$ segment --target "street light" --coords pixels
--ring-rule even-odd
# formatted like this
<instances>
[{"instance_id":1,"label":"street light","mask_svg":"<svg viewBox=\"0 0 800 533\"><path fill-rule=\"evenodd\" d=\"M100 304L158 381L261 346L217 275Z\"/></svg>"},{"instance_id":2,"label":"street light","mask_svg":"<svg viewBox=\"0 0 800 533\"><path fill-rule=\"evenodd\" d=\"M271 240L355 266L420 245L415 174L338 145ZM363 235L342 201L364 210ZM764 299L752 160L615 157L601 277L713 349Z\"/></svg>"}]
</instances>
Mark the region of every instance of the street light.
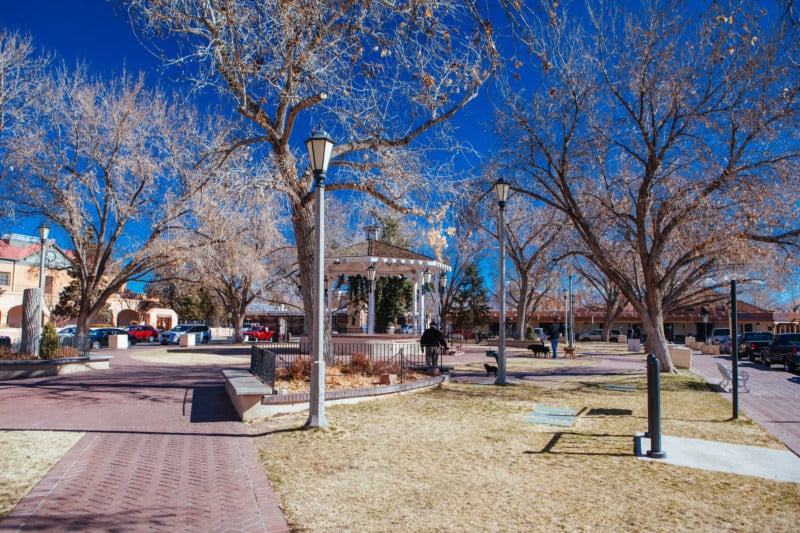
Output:
<instances>
[{"instance_id":1,"label":"street light","mask_svg":"<svg viewBox=\"0 0 800 533\"><path fill-rule=\"evenodd\" d=\"M324 333L323 280L324 274L324 248L325 238L324 223L325 219L324 206L325 177L334 144L330 136L321 129L316 129L305 143L309 154L310 166L314 174L316 189L316 197L315 206L316 210L315 253L313 294L313 323L314 335L312 344L314 360L312 370L310 392L309 416L305 426L311 428L328 426L324 411L325 391L325 363L323 355Z\"/></svg>"},{"instance_id":2,"label":"street light","mask_svg":"<svg viewBox=\"0 0 800 533\"><path fill-rule=\"evenodd\" d=\"M374 333L374 327L375 317L374 319L375 309L374 290L375 288L374 283L376 276L376 269L373 263L367 269L367 276L369 283L368 319L368 334L373 337Z\"/></svg>"},{"instance_id":3,"label":"street light","mask_svg":"<svg viewBox=\"0 0 800 533\"><path fill-rule=\"evenodd\" d=\"M505 282L505 258L504 215L510 184L501 177L495 182L494 189L497 198L499 210L498 233L498 237L500 246L499 267L499 277L498 288L500 295L499 324L498 368L498 374L495 383L497 385L507 385L506 366L506 332L505 328L506 316L505 309L506 305Z\"/></svg>"},{"instance_id":4,"label":"street light","mask_svg":"<svg viewBox=\"0 0 800 533\"><path fill-rule=\"evenodd\" d=\"M38 358L40 354L41 341L43 334L44 310L45 275L45 260L47 239L49 235L49 227L43 224L38 227L40 239L40 262L39 285L40 293L38 319L38 339L34 347L35 356Z\"/></svg>"},{"instance_id":5,"label":"street light","mask_svg":"<svg viewBox=\"0 0 800 533\"><path fill-rule=\"evenodd\" d=\"M438 316L440 324L440 328L445 331L443 325L445 321L444 310L444 295L447 281L446 274L442 272L439 277L439 305Z\"/></svg>"},{"instance_id":6,"label":"street light","mask_svg":"<svg viewBox=\"0 0 800 533\"><path fill-rule=\"evenodd\" d=\"M422 275L422 286L420 291L421 295L421 318L422 320L421 329L425 330L426 326L425 296L425 290L427 285L431 283L432 273L426 268Z\"/></svg>"}]
</instances>

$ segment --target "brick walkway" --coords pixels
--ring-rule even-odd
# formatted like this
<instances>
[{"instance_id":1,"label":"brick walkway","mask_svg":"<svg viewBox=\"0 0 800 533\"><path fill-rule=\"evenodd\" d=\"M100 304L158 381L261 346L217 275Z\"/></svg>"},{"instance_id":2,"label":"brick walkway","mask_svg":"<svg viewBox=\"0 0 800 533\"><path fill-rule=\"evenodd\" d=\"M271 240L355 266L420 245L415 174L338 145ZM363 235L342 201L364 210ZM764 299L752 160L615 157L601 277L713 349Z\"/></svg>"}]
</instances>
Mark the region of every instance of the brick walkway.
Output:
<instances>
[{"instance_id":1,"label":"brick walkway","mask_svg":"<svg viewBox=\"0 0 800 533\"><path fill-rule=\"evenodd\" d=\"M218 367L155 366L133 361L125 352L116 352L111 370L57 377L10 381L0 384L0 430L73 430L87 432L0 524L0 530L117 531L207 531L276 532L289 530L259 460L252 440L227 399Z\"/></svg>"}]
</instances>

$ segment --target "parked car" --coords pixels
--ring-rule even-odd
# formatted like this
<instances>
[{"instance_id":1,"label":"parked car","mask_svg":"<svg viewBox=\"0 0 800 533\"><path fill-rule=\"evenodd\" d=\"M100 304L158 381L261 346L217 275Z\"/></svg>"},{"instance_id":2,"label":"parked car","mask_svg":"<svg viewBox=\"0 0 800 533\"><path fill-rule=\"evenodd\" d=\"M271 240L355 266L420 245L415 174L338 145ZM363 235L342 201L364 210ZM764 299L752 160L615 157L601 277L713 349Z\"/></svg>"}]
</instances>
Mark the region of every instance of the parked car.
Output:
<instances>
[{"instance_id":1,"label":"parked car","mask_svg":"<svg viewBox=\"0 0 800 533\"><path fill-rule=\"evenodd\" d=\"M738 337L739 349L739 354L740 358L746 358L751 361L755 361L759 353L761 348L767 346L772 342L773 336L771 332L745 332Z\"/></svg>"},{"instance_id":2,"label":"parked car","mask_svg":"<svg viewBox=\"0 0 800 533\"><path fill-rule=\"evenodd\" d=\"M275 331L271 330L267 327L255 324L253 324L248 328L243 330L244 341L247 342L251 340L259 342L263 342L270 341L275 333Z\"/></svg>"},{"instance_id":3,"label":"parked car","mask_svg":"<svg viewBox=\"0 0 800 533\"><path fill-rule=\"evenodd\" d=\"M184 335L195 334L195 344L206 344L210 342L211 338L211 334L208 326L203 324L181 324L168 331L160 333L160 342L162 345L171 344L179 344L180 338Z\"/></svg>"},{"instance_id":4,"label":"parked car","mask_svg":"<svg viewBox=\"0 0 800 533\"><path fill-rule=\"evenodd\" d=\"M760 348L758 357L761 363L768 367L776 363L783 364L785 370L795 372L800 366L800 333L786 333L774 335L769 344Z\"/></svg>"},{"instance_id":5,"label":"parked car","mask_svg":"<svg viewBox=\"0 0 800 533\"><path fill-rule=\"evenodd\" d=\"M127 330L130 336L135 337L140 342L154 342L159 339L160 333L157 329L150 325L134 325L132 326L128 326Z\"/></svg>"},{"instance_id":6,"label":"parked car","mask_svg":"<svg viewBox=\"0 0 800 533\"><path fill-rule=\"evenodd\" d=\"M602 341L602 329L594 329L587 333L582 334L577 337L579 341ZM610 329L609 332L609 342L619 342L620 338L624 336L619 329Z\"/></svg>"},{"instance_id":7,"label":"parked car","mask_svg":"<svg viewBox=\"0 0 800 533\"><path fill-rule=\"evenodd\" d=\"M731 336L720 336L718 344L720 349L720 353L727 354L732 353L732 348L733 342Z\"/></svg>"},{"instance_id":8,"label":"parked car","mask_svg":"<svg viewBox=\"0 0 800 533\"><path fill-rule=\"evenodd\" d=\"M396 334L405 334L407 335L414 334L414 330L413 325L409 324L404 324L395 329L394 332Z\"/></svg>"},{"instance_id":9,"label":"parked car","mask_svg":"<svg viewBox=\"0 0 800 533\"><path fill-rule=\"evenodd\" d=\"M119 328L97 328L90 331L89 336L89 348L96 349L103 347L108 347L109 343L109 337L113 335L122 335L127 336L130 345L135 345L137 341L136 338L129 335L127 330Z\"/></svg>"},{"instance_id":10,"label":"parked car","mask_svg":"<svg viewBox=\"0 0 800 533\"><path fill-rule=\"evenodd\" d=\"M730 328L714 328L711 333L708 339L709 343L715 345L720 343L721 341L725 340L725 336L726 337L730 338Z\"/></svg>"},{"instance_id":11,"label":"parked car","mask_svg":"<svg viewBox=\"0 0 800 533\"><path fill-rule=\"evenodd\" d=\"M58 336L62 338L66 337L70 337L74 336L77 332L77 326L73 325L67 326L62 328L57 331Z\"/></svg>"}]
</instances>

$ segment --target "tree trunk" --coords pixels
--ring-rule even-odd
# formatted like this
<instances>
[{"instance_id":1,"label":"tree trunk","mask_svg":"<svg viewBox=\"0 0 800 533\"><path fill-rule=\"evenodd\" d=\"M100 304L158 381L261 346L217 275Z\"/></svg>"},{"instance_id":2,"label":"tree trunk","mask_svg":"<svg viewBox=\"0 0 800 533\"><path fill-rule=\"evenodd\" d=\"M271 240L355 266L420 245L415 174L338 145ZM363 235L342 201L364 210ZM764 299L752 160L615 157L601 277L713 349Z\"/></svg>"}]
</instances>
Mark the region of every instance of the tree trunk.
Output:
<instances>
[{"instance_id":1,"label":"tree trunk","mask_svg":"<svg viewBox=\"0 0 800 533\"><path fill-rule=\"evenodd\" d=\"M526 336L528 307L529 301L528 297L529 283L527 275L521 275L520 277L519 296L517 306L517 319L516 336L518 340L525 340Z\"/></svg>"},{"instance_id":2,"label":"tree trunk","mask_svg":"<svg viewBox=\"0 0 800 533\"><path fill-rule=\"evenodd\" d=\"M663 314L661 306L657 304L651 304L652 308L649 310L641 308L638 310L646 336L645 345L646 352L655 354L659 361L662 372L678 373L672 362L667 346L667 342L663 328Z\"/></svg>"},{"instance_id":3,"label":"tree trunk","mask_svg":"<svg viewBox=\"0 0 800 533\"><path fill-rule=\"evenodd\" d=\"M39 353L40 335L42 314L40 306L41 296L39 288L24 289L23 298L23 315L21 345L21 352L29 354L34 357L38 357Z\"/></svg>"},{"instance_id":4,"label":"tree trunk","mask_svg":"<svg viewBox=\"0 0 800 533\"><path fill-rule=\"evenodd\" d=\"M292 204L292 219L298 254L298 266L300 277L300 289L303 302L306 332L312 341L311 351L314 352L313 342L314 336L312 330L314 323L314 272L315 256L314 251L315 219L314 202L310 201L304 204ZM327 365L334 365L331 333L327 320L323 326L325 331L323 351Z\"/></svg>"}]
</instances>

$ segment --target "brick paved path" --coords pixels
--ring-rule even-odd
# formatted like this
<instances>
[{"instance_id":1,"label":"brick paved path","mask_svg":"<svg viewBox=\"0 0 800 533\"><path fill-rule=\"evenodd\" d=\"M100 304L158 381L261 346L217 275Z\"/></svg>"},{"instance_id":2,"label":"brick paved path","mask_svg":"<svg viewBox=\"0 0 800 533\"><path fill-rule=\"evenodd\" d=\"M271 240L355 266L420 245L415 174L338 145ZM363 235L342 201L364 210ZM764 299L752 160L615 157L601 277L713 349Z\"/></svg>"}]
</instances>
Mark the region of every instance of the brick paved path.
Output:
<instances>
[{"instance_id":1,"label":"brick paved path","mask_svg":"<svg viewBox=\"0 0 800 533\"><path fill-rule=\"evenodd\" d=\"M116 352L110 370L56 377L0 382L0 430L74 430L87 432L0 524L0 530L117 531L210 531L273 532L289 530L267 478L258 461L256 449L243 424L239 422L223 388L219 367L154 366L131 360L127 352Z\"/></svg>"}]
</instances>

